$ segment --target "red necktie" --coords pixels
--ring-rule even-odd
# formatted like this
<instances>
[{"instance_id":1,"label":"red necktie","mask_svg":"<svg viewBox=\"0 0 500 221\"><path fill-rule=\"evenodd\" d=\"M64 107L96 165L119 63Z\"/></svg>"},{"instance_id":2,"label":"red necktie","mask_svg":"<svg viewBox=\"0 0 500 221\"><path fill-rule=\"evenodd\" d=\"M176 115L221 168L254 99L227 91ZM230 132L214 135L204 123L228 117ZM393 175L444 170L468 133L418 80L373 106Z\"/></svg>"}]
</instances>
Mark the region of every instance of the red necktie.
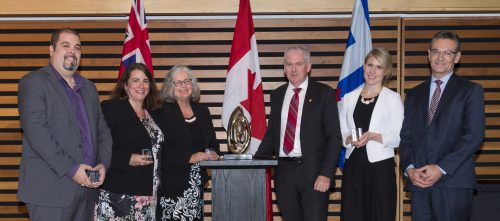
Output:
<instances>
[{"instance_id":1,"label":"red necktie","mask_svg":"<svg viewBox=\"0 0 500 221\"><path fill-rule=\"evenodd\" d=\"M286 128L284 137L283 148L285 154L287 155L293 150L294 146L295 135L297 119L298 112L299 98L299 93L301 89L302 88L296 88L292 90L294 90L294 94L290 102L287 120Z\"/></svg>"},{"instance_id":2,"label":"red necktie","mask_svg":"<svg viewBox=\"0 0 500 221\"><path fill-rule=\"evenodd\" d=\"M441 90L440 86L443 82L440 80L435 80L436 86L436 88L432 96L431 101L428 112L428 119L427 124L430 125L433 119L439 102L441 94Z\"/></svg>"}]
</instances>

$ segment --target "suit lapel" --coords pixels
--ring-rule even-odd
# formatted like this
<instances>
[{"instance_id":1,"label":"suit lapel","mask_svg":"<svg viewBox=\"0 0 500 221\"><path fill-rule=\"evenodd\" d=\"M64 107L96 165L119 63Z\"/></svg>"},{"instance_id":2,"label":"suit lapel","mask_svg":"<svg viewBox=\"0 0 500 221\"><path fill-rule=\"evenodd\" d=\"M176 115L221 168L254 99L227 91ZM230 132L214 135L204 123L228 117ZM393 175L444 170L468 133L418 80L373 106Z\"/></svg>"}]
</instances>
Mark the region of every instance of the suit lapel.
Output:
<instances>
[{"instance_id":1,"label":"suit lapel","mask_svg":"<svg viewBox=\"0 0 500 221\"><path fill-rule=\"evenodd\" d=\"M72 107L71 101L70 101L66 92L63 86L59 80L55 75L56 74L49 65L44 68L43 71L47 78L50 83L59 97L57 98L53 98L51 99L56 99L60 101L62 107L63 105L66 110L65 112L69 115L72 120L67 123L71 125L71 128L80 134L79 128L77 124L76 125L77 120L76 116Z\"/></svg>"},{"instance_id":2,"label":"suit lapel","mask_svg":"<svg viewBox=\"0 0 500 221\"><path fill-rule=\"evenodd\" d=\"M316 97L314 93L316 92L315 84L309 79L308 85L304 100L302 109L301 124L301 128L303 128L306 124L308 121L308 114L303 114L306 113L310 113L310 110L313 106L315 101L315 97ZM306 136L302 134L302 133L306 131L301 129L301 137Z\"/></svg>"},{"instance_id":3,"label":"suit lapel","mask_svg":"<svg viewBox=\"0 0 500 221\"><path fill-rule=\"evenodd\" d=\"M371 131L376 128L380 128L380 126L378 124L380 121L374 119L381 119L384 111L383 112L383 108L387 108L385 103L386 95L387 92L385 87L382 87L382 88L378 96L377 100L373 109L370 121L369 127L369 131ZM385 121L380 123L384 123L385 125ZM356 104L357 102L358 98L357 100L356 98ZM359 97L359 96L360 95L356 96Z\"/></svg>"},{"instance_id":4,"label":"suit lapel","mask_svg":"<svg viewBox=\"0 0 500 221\"><path fill-rule=\"evenodd\" d=\"M176 119L178 128L175 128L182 131L183 132L179 134L183 134L186 136L185 141L189 143L189 148L192 148L192 138L191 131L190 131L186 122L179 105L177 104L179 103L172 103L173 106L175 117L174 119ZM193 108L193 114L195 110ZM191 149L188 150L191 151Z\"/></svg>"},{"instance_id":5,"label":"suit lapel","mask_svg":"<svg viewBox=\"0 0 500 221\"><path fill-rule=\"evenodd\" d=\"M284 104L284 98L286 93L287 85L286 85L282 88L283 89L276 92L278 92L276 98L277 99L275 103L273 100L272 105L274 104L277 105L271 108L273 108L280 111L274 113L276 117L275 117L278 127L281 123L281 114ZM279 126L278 128L280 128ZM279 105L281 106L278 106Z\"/></svg>"},{"instance_id":6,"label":"suit lapel","mask_svg":"<svg viewBox=\"0 0 500 221\"><path fill-rule=\"evenodd\" d=\"M430 84L430 80L426 80L428 81L425 81L420 89L423 91L418 91L414 94L418 95L422 95L423 96L418 96L417 95L415 105L417 106L413 108L418 108L417 117L417 121L415 122L419 122L424 125L425 125L423 128L427 129L428 110L429 106L429 102Z\"/></svg>"},{"instance_id":7,"label":"suit lapel","mask_svg":"<svg viewBox=\"0 0 500 221\"><path fill-rule=\"evenodd\" d=\"M273 123L275 128L276 128L276 136L279 142L275 142L275 151L276 155L279 155L281 146L280 147L281 142L280 137L281 123L281 115L284 104L284 99L287 87L287 84L286 84L276 89L275 93L276 93L272 98L271 104L272 116L273 122L269 122L269 123Z\"/></svg>"},{"instance_id":8,"label":"suit lapel","mask_svg":"<svg viewBox=\"0 0 500 221\"><path fill-rule=\"evenodd\" d=\"M208 147L209 143L207 130L208 131L209 131L207 123L209 122L205 122L206 118L202 116L201 115L201 107L199 107L197 103L193 102L191 102L191 107L195 116L196 116L198 123L202 129L202 131L205 133L202 133L203 139L203 145L204 143L205 147Z\"/></svg>"}]
</instances>

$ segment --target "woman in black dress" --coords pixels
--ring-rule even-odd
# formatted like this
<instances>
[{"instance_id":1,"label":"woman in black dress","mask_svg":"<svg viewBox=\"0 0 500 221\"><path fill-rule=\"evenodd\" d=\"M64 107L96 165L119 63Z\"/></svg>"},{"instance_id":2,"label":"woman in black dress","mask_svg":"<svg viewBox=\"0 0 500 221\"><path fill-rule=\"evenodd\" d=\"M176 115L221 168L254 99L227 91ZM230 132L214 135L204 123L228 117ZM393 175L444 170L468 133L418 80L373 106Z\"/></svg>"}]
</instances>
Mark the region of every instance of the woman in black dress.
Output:
<instances>
[{"instance_id":1,"label":"woman in black dress","mask_svg":"<svg viewBox=\"0 0 500 221\"><path fill-rule=\"evenodd\" d=\"M339 111L339 115L343 140L346 148L345 163L342 180L341 211L341 221L383 221L394 220L396 213L396 183L394 153L394 148L398 147L400 139L399 134L403 119L403 105L399 94L383 86L384 82L390 78L392 70L392 58L388 51L381 49L372 49L365 58L364 71L365 84L359 88L345 95ZM363 131L354 138L353 131Z\"/></svg>"},{"instance_id":2,"label":"woman in black dress","mask_svg":"<svg viewBox=\"0 0 500 221\"><path fill-rule=\"evenodd\" d=\"M162 221L171 220L193 221L203 219L203 199L202 190L208 179L207 172L199 166L199 162L203 160L218 160L219 148L209 109L205 106L198 103L200 96L200 89L196 79L189 68L185 66L175 66L170 70L165 78L161 94L166 102L161 110L167 124L165 133L168 137L162 156L161 175L157 219Z\"/></svg>"}]
</instances>

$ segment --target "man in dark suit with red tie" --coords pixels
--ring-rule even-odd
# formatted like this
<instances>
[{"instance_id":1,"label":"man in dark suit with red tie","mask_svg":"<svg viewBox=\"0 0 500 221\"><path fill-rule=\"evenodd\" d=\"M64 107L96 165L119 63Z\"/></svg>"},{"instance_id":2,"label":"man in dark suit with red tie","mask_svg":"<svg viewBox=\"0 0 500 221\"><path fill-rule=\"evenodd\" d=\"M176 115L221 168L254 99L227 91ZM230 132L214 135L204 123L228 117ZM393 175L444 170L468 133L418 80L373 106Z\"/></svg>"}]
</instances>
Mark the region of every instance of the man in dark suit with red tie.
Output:
<instances>
[{"instance_id":1,"label":"man in dark suit with red tie","mask_svg":"<svg viewBox=\"0 0 500 221\"><path fill-rule=\"evenodd\" d=\"M459 36L454 33L450 32L438 32L433 36L428 53L428 57L432 71L431 78L407 92L404 111L405 115L400 137L401 167L407 180L407 188L411 193L412 221L468 221L470 216L475 178L474 154L483 140L485 127L484 92L481 86L455 74L454 65L459 62L461 56Z\"/></svg>"},{"instance_id":2,"label":"man in dark suit with red tie","mask_svg":"<svg viewBox=\"0 0 500 221\"><path fill-rule=\"evenodd\" d=\"M330 185L334 186L334 176L341 145L341 137L335 91L327 85L310 80L311 63L309 49L303 46L294 46L286 49L284 57L284 71L289 83L281 86L271 93L271 111L266 134L255 156L260 157L269 157L274 154L278 159L278 164L275 174L275 186L279 208L284 221L307 221L326 220L327 216Z\"/></svg>"}]
</instances>

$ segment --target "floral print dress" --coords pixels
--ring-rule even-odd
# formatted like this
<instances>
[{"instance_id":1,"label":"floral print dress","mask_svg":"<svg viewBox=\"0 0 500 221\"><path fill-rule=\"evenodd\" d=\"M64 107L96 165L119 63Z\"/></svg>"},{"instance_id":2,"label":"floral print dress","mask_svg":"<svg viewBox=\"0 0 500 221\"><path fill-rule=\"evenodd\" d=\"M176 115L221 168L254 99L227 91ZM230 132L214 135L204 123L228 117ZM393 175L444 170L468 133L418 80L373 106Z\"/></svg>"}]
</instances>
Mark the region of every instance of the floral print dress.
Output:
<instances>
[{"instance_id":1,"label":"floral print dress","mask_svg":"<svg viewBox=\"0 0 500 221\"><path fill-rule=\"evenodd\" d=\"M99 221L148 221L155 220L155 215L157 200L157 191L159 184L158 158L161 145L164 140L164 135L157 125L146 111L146 117L140 121L146 129L151 139L154 162L153 179L153 196L140 196L114 193L103 189L100 190L98 202L95 208L94 220Z\"/></svg>"},{"instance_id":2,"label":"floral print dress","mask_svg":"<svg viewBox=\"0 0 500 221\"><path fill-rule=\"evenodd\" d=\"M186 184L182 184L185 188L181 191L174 191L166 196L161 195L159 198L159 214L157 218L158 221L199 221L203 220L203 181L201 173L201 168L199 163L196 163L189 166L189 176ZM192 142L191 153L204 151L203 144L203 131L199 122L194 115L191 119L184 119L191 135Z\"/></svg>"},{"instance_id":3,"label":"floral print dress","mask_svg":"<svg viewBox=\"0 0 500 221\"><path fill-rule=\"evenodd\" d=\"M166 221L173 220L190 221L201 220L202 218L203 207L201 182L200 168L199 163L197 163L193 165L192 164L190 173L189 186L182 194L182 196L175 197L160 197L159 203L160 203L159 207L161 208L161 219L157 219L159 220Z\"/></svg>"}]
</instances>

